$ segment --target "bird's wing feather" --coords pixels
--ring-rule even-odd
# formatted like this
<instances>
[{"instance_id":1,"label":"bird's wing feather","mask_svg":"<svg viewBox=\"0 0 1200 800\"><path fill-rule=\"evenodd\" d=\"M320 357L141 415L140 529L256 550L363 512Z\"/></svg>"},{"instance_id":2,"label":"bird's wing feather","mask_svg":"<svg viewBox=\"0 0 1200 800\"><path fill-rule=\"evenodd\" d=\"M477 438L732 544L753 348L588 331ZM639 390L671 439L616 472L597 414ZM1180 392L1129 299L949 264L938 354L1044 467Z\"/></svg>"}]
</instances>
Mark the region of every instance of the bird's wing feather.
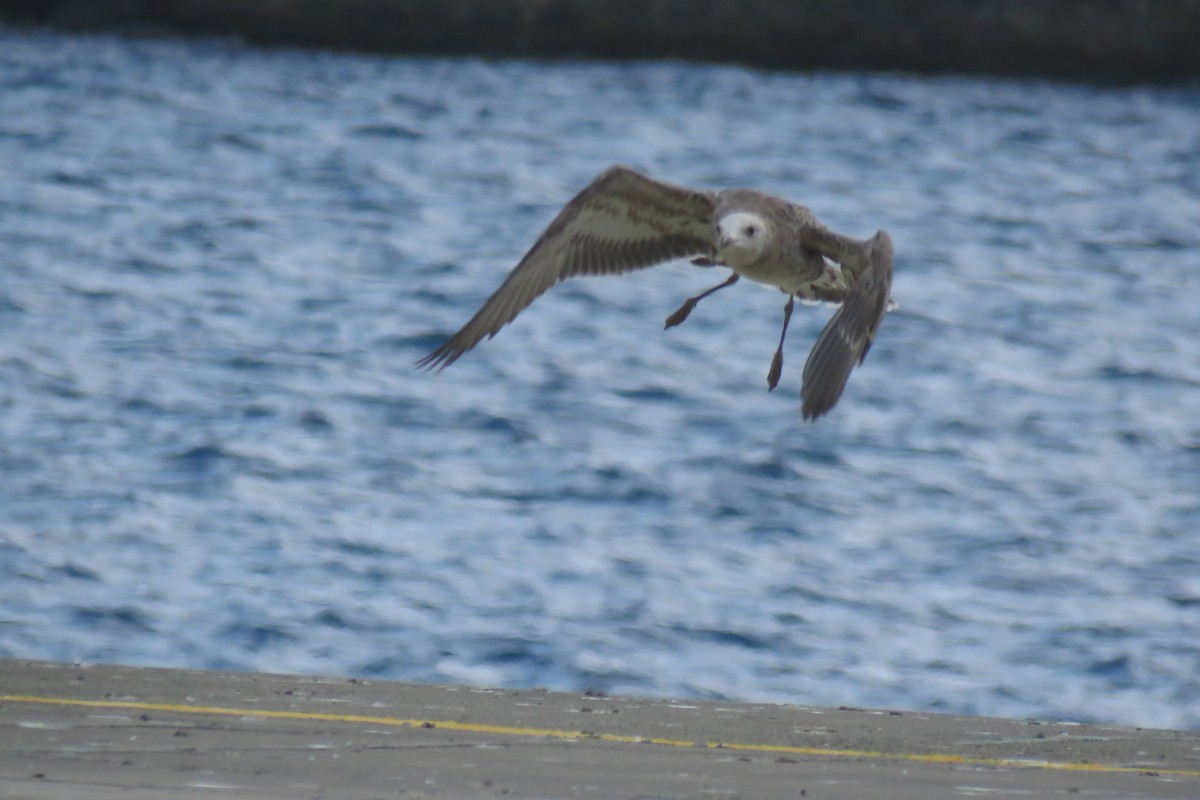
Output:
<instances>
[{"instance_id":1,"label":"bird's wing feather","mask_svg":"<svg viewBox=\"0 0 1200 800\"><path fill-rule=\"evenodd\" d=\"M864 246L872 240L862 241L836 233L819 222L808 212L808 219L800 219L800 236L803 246L818 252L841 266L851 286L856 283L859 274L866 265L864 258Z\"/></svg>"},{"instance_id":2,"label":"bird's wing feather","mask_svg":"<svg viewBox=\"0 0 1200 800\"><path fill-rule=\"evenodd\" d=\"M712 192L696 191L651 179L629 168L620 166L607 169L565 206L499 288L466 325L437 349L417 363L422 368L445 368L485 338L490 338L557 282L578 275L620 274L678 258L715 255L711 220L716 196Z\"/></svg>"},{"instance_id":3,"label":"bird's wing feather","mask_svg":"<svg viewBox=\"0 0 1200 800\"><path fill-rule=\"evenodd\" d=\"M893 273L893 250L890 238L886 232L879 230L872 239L861 242L822 229L811 237L811 246L850 269L857 278L846 299L824 328L810 353L803 372L802 396L802 414L804 419L815 419L830 410L840 398L852 369L865 359L888 307Z\"/></svg>"}]
</instances>

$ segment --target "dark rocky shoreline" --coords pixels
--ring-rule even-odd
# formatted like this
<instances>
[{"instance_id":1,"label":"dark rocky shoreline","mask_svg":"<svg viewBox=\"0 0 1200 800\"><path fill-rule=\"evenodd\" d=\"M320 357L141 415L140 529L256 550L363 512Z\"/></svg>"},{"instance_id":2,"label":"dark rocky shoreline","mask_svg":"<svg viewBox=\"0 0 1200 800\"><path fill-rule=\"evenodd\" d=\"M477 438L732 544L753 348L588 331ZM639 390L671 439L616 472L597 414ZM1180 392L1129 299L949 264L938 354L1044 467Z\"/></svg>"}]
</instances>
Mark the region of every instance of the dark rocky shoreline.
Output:
<instances>
[{"instance_id":1,"label":"dark rocky shoreline","mask_svg":"<svg viewBox=\"0 0 1200 800\"><path fill-rule=\"evenodd\" d=\"M268 0L0 0L0 20L83 30L141 27L186 34L233 35L254 43L310 46L401 54L464 54L529 57L662 58L735 63L778 69L888 70L1039 77L1092 81L1176 83L1200 79L1200 0L781 0L321 0L297 0L285 3Z\"/></svg>"}]
</instances>

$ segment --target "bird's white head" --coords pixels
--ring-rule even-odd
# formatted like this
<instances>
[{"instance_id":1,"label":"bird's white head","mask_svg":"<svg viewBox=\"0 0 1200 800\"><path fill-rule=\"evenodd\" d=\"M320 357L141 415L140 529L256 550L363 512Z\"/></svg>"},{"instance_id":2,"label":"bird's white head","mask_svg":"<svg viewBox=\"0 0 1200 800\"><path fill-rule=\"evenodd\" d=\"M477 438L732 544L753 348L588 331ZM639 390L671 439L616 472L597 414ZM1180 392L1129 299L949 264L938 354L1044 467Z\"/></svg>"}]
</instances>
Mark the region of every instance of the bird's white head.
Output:
<instances>
[{"instance_id":1,"label":"bird's white head","mask_svg":"<svg viewBox=\"0 0 1200 800\"><path fill-rule=\"evenodd\" d=\"M771 228L767 220L754 212L740 211L723 216L717 223L716 228L718 256L721 261L732 264L750 263L756 260L761 254L766 245L771 234Z\"/></svg>"}]
</instances>

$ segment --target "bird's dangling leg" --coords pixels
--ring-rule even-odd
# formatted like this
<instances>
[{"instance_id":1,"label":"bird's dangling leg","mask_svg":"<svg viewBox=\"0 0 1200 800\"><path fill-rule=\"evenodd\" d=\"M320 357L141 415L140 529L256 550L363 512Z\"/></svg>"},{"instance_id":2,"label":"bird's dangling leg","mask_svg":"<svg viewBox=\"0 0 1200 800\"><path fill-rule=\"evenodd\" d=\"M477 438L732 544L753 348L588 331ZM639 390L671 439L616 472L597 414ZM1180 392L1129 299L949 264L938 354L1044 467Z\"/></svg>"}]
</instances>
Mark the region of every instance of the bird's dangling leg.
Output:
<instances>
[{"instance_id":1,"label":"bird's dangling leg","mask_svg":"<svg viewBox=\"0 0 1200 800\"><path fill-rule=\"evenodd\" d=\"M666 319L665 328L669 328L680 324L686 320L698 302L702 299L721 289L736 283L740 276L736 273L732 273L728 279L722 283L686 300L681 307Z\"/></svg>"},{"instance_id":2,"label":"bird's dangling leg","mask_svg":"<svg viewBox=\"0 0 1200 800\"><path fill-rule=\"evenodd\" d=\"M771 365L767 379L769 391L773 391L777 386L781 376L783 360L783 346L791 316L794 308L794 294L790 296L785 308L784 322L779 344Z\"/></svg>"}]
</instances>

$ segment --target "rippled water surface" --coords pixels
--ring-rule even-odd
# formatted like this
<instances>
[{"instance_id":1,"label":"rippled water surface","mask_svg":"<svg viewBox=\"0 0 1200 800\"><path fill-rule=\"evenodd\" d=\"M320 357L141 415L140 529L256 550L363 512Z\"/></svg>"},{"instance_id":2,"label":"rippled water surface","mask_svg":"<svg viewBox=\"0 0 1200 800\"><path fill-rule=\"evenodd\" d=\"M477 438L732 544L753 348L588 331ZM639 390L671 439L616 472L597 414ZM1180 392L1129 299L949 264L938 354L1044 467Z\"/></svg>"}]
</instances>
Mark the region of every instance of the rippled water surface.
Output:
<instances>
[{"instance_id":1,"label":"rippled water surface","mask_svg":"<svg viewBox=\"0 0 1200 800\"><path fill-rule=\"evenodd\" d=\"M231 43L82 38L0 29L0 656L236 669L915 709L1200 728L1200 92L898 76L772 74L727 67L399 59L252 49ZM684 298L724 277L680 262L623 278L576 280L555 289L499 335L438 376L411 366L472 314L567 198L615 161L693 186L756 186L803 202L834 228L859 236L887 228L897 247L896 310L836 411L814 425L799 420L800 366L829 309L797 309L780 389L764 390L785 298L745 282L702 303L687 324L664 333L661 322Z\"/></svg>"}]
</instances>

